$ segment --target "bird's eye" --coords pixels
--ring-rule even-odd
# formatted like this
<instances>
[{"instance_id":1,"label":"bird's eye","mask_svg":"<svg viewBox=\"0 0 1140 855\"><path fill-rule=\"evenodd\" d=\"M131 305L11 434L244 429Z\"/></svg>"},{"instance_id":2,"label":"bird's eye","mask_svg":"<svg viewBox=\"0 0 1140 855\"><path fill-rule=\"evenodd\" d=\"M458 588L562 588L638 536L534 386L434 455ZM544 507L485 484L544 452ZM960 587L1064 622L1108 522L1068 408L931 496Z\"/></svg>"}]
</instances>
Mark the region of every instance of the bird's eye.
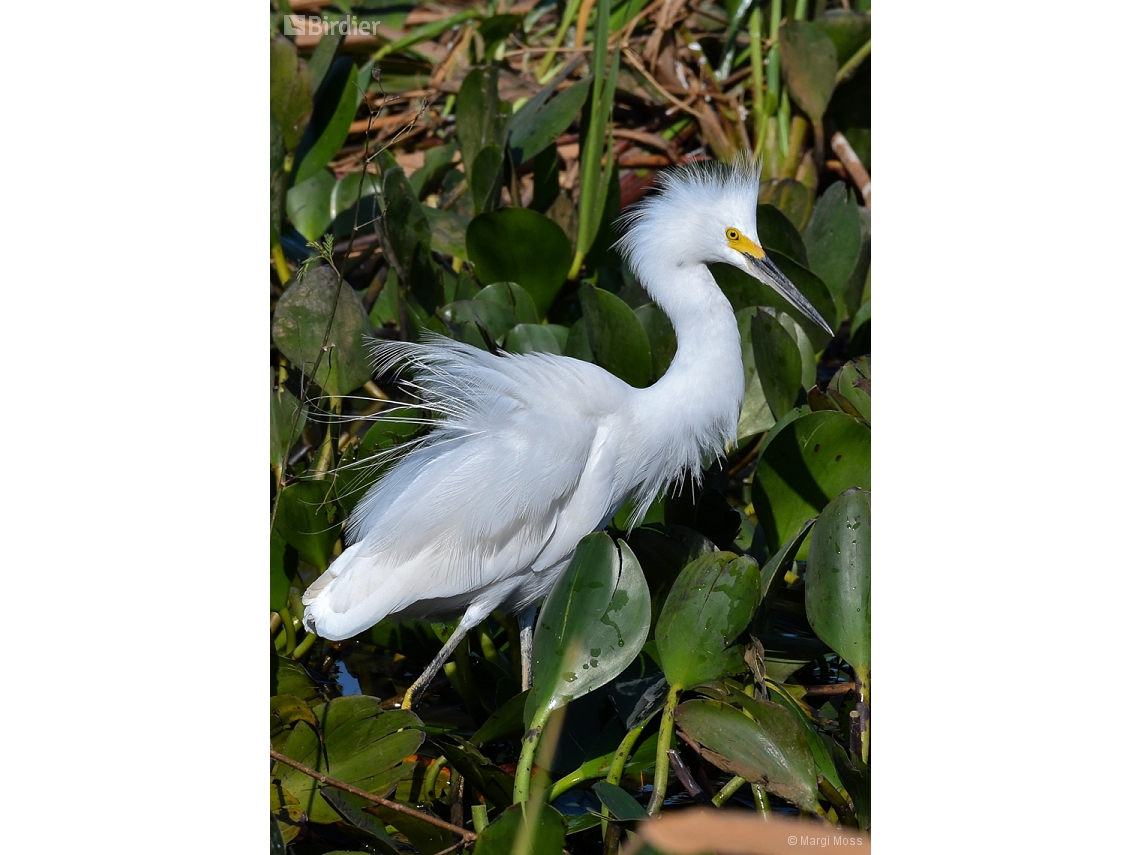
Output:
<instances>
[{"instance_id":1,"label":"bird's eye","mask_svg":"<svg viewBox=\"0 0 1140 855\"><path fill-rule=\"evenodd\" d=\"M740 239L740 234L738 230L734 228L730 228L726 230L726 235L729 241L736 241Z\"/></svg>"}]
</instances>

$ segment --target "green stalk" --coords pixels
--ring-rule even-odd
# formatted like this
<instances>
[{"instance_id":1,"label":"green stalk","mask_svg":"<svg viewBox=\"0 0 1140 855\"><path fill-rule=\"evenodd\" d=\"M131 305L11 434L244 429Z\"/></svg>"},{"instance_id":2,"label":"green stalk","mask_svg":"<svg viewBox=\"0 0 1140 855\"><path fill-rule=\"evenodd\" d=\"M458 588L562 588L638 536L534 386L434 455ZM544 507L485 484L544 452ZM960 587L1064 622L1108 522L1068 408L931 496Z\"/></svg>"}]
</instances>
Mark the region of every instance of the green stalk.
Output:
<instances>
[{"instance_id":1,"label":"green stalk","mask_svg":"<svg viewBox=\"0 0 1140 855\"><path fill-rule=\"evenodd\" d=\"M658 814L663 804L668 781L669 765L668 750L671 746L674 729L674 717L682 689L681 684L676 684L671 687L662 713L654 773L653 792L647 811L652 816Z\"/></svg>"},{"instance_id":2,"label":"green stalk","mask_svg":"<svg viewBox=\"0 0 1140 855\"><path fill-rule=\"evenodd\" d=\"M723 806L740 787L747 783L746 779L740 776L735 776L713 797L712 801L715 807L719 808Z\"/></svg>"},{"instance_id":3,"label":"green stalk","mask_svg":"<svg viewBox=\"0 0 1140 855\"><path fill-rule=\"evenodd\" d=\"M568 0L564 13L556 34L548 50L542 59L535 74L536 79L543 84L549 82L544 79L556 54L556 49L563 45L569 28L576 15L581 0Z\"/></svg>"},{"instance_id":4,"label":"green stalk","mask_svg":"<svg viewBox=\"0 0 1140 855\"><path fill-rule=\"evenodd\" d=\"M757 4L752 10L749 21L750 53L752 96L752 113L754 137L754 160L759 160L762 154L768 117L764 107L763 74L763 57L761 37L761 17L759 7Z\"/></svg>"},{"instance_id":5,"label":"green stalk","mask_svg":"<svg viewBox=\"0 0 1140 855\"><path fill-rule=\"evenodd\" d=\"M292 653L292 659L298 660L312 647L315 642L317 637L317 633L308 633L304 639L295 647Z\"/></svg>"},{"instance_id":6,"label":"green stalk","mask_svg":"<svg viewBox=\"0 0 1140 855\"><path fill-rule=\"evenodd\" d=\"M481 834L488 824L488 812L486 804L474 804L471 808L471 812L474 829L477 834Z\"/></svg>"},{"instance_id":7,"label":"green stalk","mask_svg":"<svg viewBox=\"0 0 1140 855\"><path fill-rule=\"evenodd\" d=\"M280 611L281 618L286 640L284 653L289 655L296 647L296 633L291 612L286 604Z\"/></svg>"},{"instance_id":8,"label":"green stalk","mask_svg":"<svg viewBox=\"0 0 1140 855\"><path fill-rule=\"evenodd\" d=\"M796 0L796 4L793 16L796 21L804 20L806 15L807 0Z\"/></svg>"},{"instance_id":9,"label":"green stalk","mask_svg":"<svg viewBox=\"0 0 1140 855\"><path fill-rule=\"evenodd\" d=\"M386 56L412 46L435 38L453 27L471 19L481 17L480 11L474 9L468 9L447 18L429 23L417 28L405 36L379 48L373 56L373 61L377 62Z\"/></svg>"},{"instance_id":10,"label":"green stalk","mask_svg":"<svg viewBox=\"0 0 1140 855\"><path fill-rule=\"evenodd\" d=\"M628 731L616 750L610 764L610 769L606 777L607 782L616 785L620 785L626 763L634 745L650 719L646 719ZM602 830L606 853L616 852L616 836L608 834L608 809L603 804L602 817Z\"/></svg>"},{"instance_id":11,"label":"green stalk","mask_svg":"<svg viewBox=\"0 0 1140 855\"><path fill-rule=\"evenodd\" d=\"M838 71L836 77L836 83L837 85L846 81L854 72L866 57L870 55L871 51L871 42L870 40L858 49Z\"/></svg>"},{"instance_id":12,"label":"green stalk","mask_svg":"<svg viewBox=\"0 0 1140 855\"><path fill-rule=\"evenodd\" d=\"M770 805L767 793L759 784L752 783L752 791L756 807L758 813L765 814L770 813Z\"/></svg>"},{"instance_id":13,"label":"green stalk","mask_svg":"<svg viewBox=\"0 0 1140 855\"><path fill-rule=\"evenodd\" d=\"M478 722L485 714L476 687L476 682L470 662L470 635L466 635L460 642L452 658L444 667L445 674L462 698L469 714Z\"/></svg>"},{"instance_id":14,"label":"green stalk","mask_svg":"<svg viewBox=\"0 0 1140 855\"><path fill-rule=\"evenodd\" d=\"M780 178L794 178L799 164L803 143L809 124L807 118L797 114L792 120L788 136L787 147L783 159L779 175Z\"/></svg>"},{"instance_id":15,"label":"green stalk","mask_svg":"<svg viewBox=\"0 0 1140 855\"><path fill-rule=\"evenodd\" d=\"M543 709L538 712L523 740L516 772L513 790L514 803L519 804L527 802L530 792L531 774L536 749L544 726L551 713L549 710Z\"/></svg>"},{"instance_id":16,"label":"green stalk","mask_svg":"<svg viewBox=\"0 0 1140 855\"><path fill-rule=\"evenodd\" d=\"M423 802L430 801L432 792L443 766L447 761L446 755L441 755L430 763L426 771L421 791L423 794Z\"/></svg>"}]
</instances>

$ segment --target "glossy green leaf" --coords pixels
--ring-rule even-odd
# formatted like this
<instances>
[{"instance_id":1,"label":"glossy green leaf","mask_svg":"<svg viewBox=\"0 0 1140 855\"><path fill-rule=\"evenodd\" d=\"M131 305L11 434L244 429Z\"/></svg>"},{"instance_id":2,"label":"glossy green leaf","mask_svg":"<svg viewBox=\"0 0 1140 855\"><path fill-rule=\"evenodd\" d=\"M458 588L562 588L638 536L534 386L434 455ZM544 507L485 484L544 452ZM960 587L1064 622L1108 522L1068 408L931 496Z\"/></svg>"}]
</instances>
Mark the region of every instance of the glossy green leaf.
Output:
<instances>
[{"instance_id":1,"label":"glossy green leaf","mask_svg":"<svg viewBox=\"0 0 1140 855\"><path fill-rule=\"evenodd\" d=\"M320 41L309 57L309 67L311 75L311 88L314 93L323 81L344 40L346 34L335 28L321 37Z\"/></svg>"},{"instance_id":2,"label":"glossy green leaf","mask_svg":"<svg viewBox=\"0 0 1140 855\"><path fill-rule=\"evenodd\" d=\"M751 321L751 336L757 373L765 398L774 418L779 419L794 407L802 382L802 367L800 350L794 335L789 333L777 318L775 310L762 306Z\"/></svg>"},{"instance_id":3,"label":"glossy green leaf","mask_svg":"<svg viewBox=\"0 0 1140 855\"><path fill-rule=\"evenodd\" d=\"M835 46L825 33L811 22L803 21L789 21L779 30L780 60L791 99L810 117L817 122L822 119L835 86L838 67Z\"/></svg>"},{"instance_id":4,"label":"glossy green leaf","mask_svg":"<svg viewBox=\"0 0 1140 855\"><path fill-rule=\"evenodd\" d=\"M501 811L512 804L513 779L484 755L471 743L456 734L435 740L451 766L488 802Z\"/></svg>"},{"instance_id":5,"label":"glossy green leaf","mask_svg":"<svg viewBox=\"0 0 1140 855\"><path fill-rule=\"evenodd\" d=\"M537 324L539 319L534 301L525 289L513 282L497 282L489 285L478 292L474 298L478 301L490 301L501 305L509 310L518 323Z\"/></svg>"},{"instance_id":6,"label":"glossy green leaf","mask_svg":"<svg viewBox=\"0 0 1140 855\"><path fill-rule=\"evenodd\" d=\"M384 214L377 224L377 229L385 251L385 257L397 271L400 278L406 282L411 282L418 267L427 262L416 259L416 255L426 253L431 244L431 227L413 189L401 169L395 167L386 170L383 176L382 189L384 204Z\"/></svg>"},{"instance_id":7,"label":"glossy green leaf","mask_svg":"<svg viewBox=\"0 0 1140 855\"><path fill-rule=\"evenodd\" d=\"M285 151L293 151L298 144L307 119L312 109L312 97L310 91L310 74L308 65L300 58L292 42L280 35L273 35L270 47L270 101L271 113L279 124Z\"/></svg>"},{"instance_id":8,"label":"glossy green leaf","mask_svg":"<svg viewBox=\"0 0 1140 855\"><path fill-rule=\"evenodd\" d=\"M653 361L647 333L632 309L616 295L585 282L578 292L590 348L596 363L632 386L642 388L650 384L653 377Z\"/></svg>"},{"instance_id":9,"label":"glossy green leaf","mask_svg":"<svg viewBox=\"0 0 1140 855\"><path fill-rule=\"evenodd\" d=\"M676 353L677 346L675 330L665 313L655 303L646 303L636 308L633 312L645 330L649 342L652 361L653 381L660 379L666 372L671 364Z\"/></svg>"},{"instance_id":10,"label":"glossy green leaf","mask_svg":"<svg viewBox=\"0 0 1140 855\"><path fill-rule=\"evenodd\" d=\"M470 740L473 745L481 745L485 743L497 741L521 733L524 726L523 714L529 689L521 692L500 705L475 733Z\"/></svg>"},{"instance_id":11,"label":"glossy green leaf","mask_svg":"<svg viewBox=\"0 0 1140 855\"><path fill-rule=\"evenodd\" d=\"M498 161L502 159L501 151L506 139L509 115L507 106L500 101L498 93L498 69L492 66L470 68L460 87L455 106L456 132L462 159L469 177L474 174L477 157L488 147L499 150Z\"/></svg>"},{"instance_id":12,"label":"glossy green leaf","mask_svg":"<svg viewBox=\"0 0 1140 855\"><path fill-rule=\"evenodd\" d=\"M333 220L331 205L331 199L337 183L331 172L322 168L306 180L293 186L287 191L285 205L289 219L297 230L308 240L313 241L317 240L327 231Z\"/></svg>"},{"instance_id":13,"label":"glossy green leaf","mask_svg":"<svg viewBox=\"0 0 1140 855\"><path fill-rule=\"evenodd\" d=\"M854 356L869 354L871 350L871 301L869 300L861 306L852 319L851 326L852 331L849 348L849 352Z\"/></svg>"},{"instance_id":14,"label":"glossy green leaf","mask_svg":"<svg viewBox=\"0 0 1140 855\"><path fill-rule=\"evenodd\" d=\"M385 855L399 855L400 849L388 833L384 822L378 819L365 809L372 807L373 803L358 796L330 786L321 786L319 791L322 797L344 820L373 838L372 844L377 850Z\"/></svg>"},{"instance_id":15,"label":"glossy green leaf","mask_svg":"<svg viewBox=\"0 0 1140 855\"><path fill-rule=\"evenodd\" d=\"M807 811L814 811L817 804L815 761L799 725L788 711L776 704L757 700L748 708L757 718L753 720L736 708L720 701L690 699L676 709L675 720L680 731L702 756L723 770L741 776Z\"/></svg>"},{"instance_id":16,"label":"glossy green leaf","mask_svg":"<svg viewBox=\"0 0 1140 855\"><path fill-rule=\"evenodd\" d=\"M810 545L805 583L805 601L808 620L818 637L856 670L865 674L870 668L871 616L870 612L871 566L871 494L853 487L830 502L820 515Z\"/></svg>"},{"instance_id":17,"label":"glossy green leaf","mask_svg":"<svg viewBox=\"0 0 1140 855\"><path fill-rule=\"evenodd\" d=\"M846 286L859 261L863 242L863 235L856 201L841 182L835 182L816 203L804 233L804 241L810 262L811 270L825 282L837 306L846 306Z\"/></svg>"},{"instance_id":18,"label":"glossy green leaf","mask_svg":"<svg viewBox=\"0 0 1140 855\"><path fill-rule=\"evenodd\" d=\"M782 544L797 531L806 520L817 515L837 495L852 486L870 489L870 429L855 418L836 412L808 412L773 430L766 439L766 445L761 449L753 481L752 497L754 509L770 546Z\"/></svg>"},{"instance_id":19,"label":"glossy green leaf","mask_svg":"<svg viewBox=\"0 0 1140 855\"><path fill-rule=\"evenodd\" d=\"M375 794L386 795L405 774L410 774L413 764L403 762L420 747L424 738L420 721L413 712L402 710L381 711L379 699L358 695L334 699L313 709L319 723L324 744L310 727L295 727L282 750L286 756L341 782L348 783ZM277 763L273 774L299 801L312 822L336 822L340 817L319 793L317 782L306 774Z\"/></svg>"},{"instance_id":20,"label":"glossy green leaf","mask_svg":"<svg viewBox=\"0 0 1140 855\"><path fill-rule=\"evenodd\" d=\"M364 337L372 332L360 298L347 282L339 285L337 274L329 267L324 265L309 270L299 281L293 280L277 303L272 323L273 342L292 364L313 378L329 395L342 396L356 389L371 378L371 366L364 344ZM327 327L329 349L323 352L322 347ZM330 329L328 323L335 303L336 312Z\"/></svg>"},{"instance_id":21,"label":"glossy green leaf","mask_svg":"<svg viewBox=\"0 0 1140 855\"><path fill-rule=\"evenodd\" d=\"M270 566L270 611L279 611L287 605L291 583L296 573L297 557L295 551L291 556L286 547L288 542L274 529L271 533Z\"/></svg>"},{"instance_id":22,"label":"glossy green leaf","mask_svg":"<svg viewBox=\"0 0 1140 855\"><path fill-rule=\"evenodd\" d=\"M279 496L274 528L288 543L296 549L301 559L323 570L328 566L333 546L340 535L340 527L336 522L335 507L332 503L331 483L322 481L299 481L285 487Z\"/></svg>"},{"instance_id":23,"label":"glossy green leaf","mask_svg":"<svg viewBox=\"0 0 1140 855\"><path fill-rule=\"evenodd\" d=\"M790 538L773 554L768 559L761 570L759 597L762 603L767 599L777 579L782 579L790 568L800 547L815 524L815 518L806 521L795 535Z\"/></svg>"},{"instance_id":24,"label":"glossy green leaf","mask_svg":"<svg viewBox=\"0 0 1140 855\"><path fill-rule=\"evenodd\" d=\"M270 457L272 466L279 466L286 460L290 449L299 436L307 420L308 406L302 406L299 400L285 385L278 382L276 369L271 368L271 396L270 419L271 447Z\"/></svg>"},{"instance_id":25,"label":"glossy green leaf","mask_svg":"<svg viewBox=\"0 0 1140 855\"><path fill-rule=\"evenodd\" d=\"M469 221L459 214L451 210L442 210L425 206L422 210L429 225L431 246L434 251L467 261L466 243L466 229Z\"/></svg>"},{"instance_id":26,"label":"glossy green leaf","mask_svg":"<svg viewBox=\"0 0 1140 855\"><path fill-rule=\"evenodd\" d=\"M400 812L383 805L374 805L369 808L370 812L375 814L384 822L392 826L407 838L416 853L440 853L446 851L455 841L450 832L415 816ZM416 810L436 816L431 810L419 805Z\"/></svg>"},{"instance_id":27,"label":"glossy green leaf","mask_svg":"<svg viewBox=\"0 0 1140 855\"><path fill-rule=\"evenodd\" d=\"M806 249L802 238L796 227L784 212L773 204L759 204L757 208L757 232L760 245L766 250L774 250L794 260L802 266L807 267L809 263Z\"/></svg>"},{"instance_id":28,"label":"glossy green leaf","mask_svg":"<svg viewBox=\"0 0 1140 855\"><path fill-rule=\"evenodd\" d=\"M543 802L532 804L515 804L506 810L480 834L475 846L475 855L507 855L511 853L525 853L529 855L561 855L566 837L566 822L556 809Z\"/></svg>"},{"instance_id":29,"label":"glossy green leaf","mask_svg":"<svg viewBox=\"0 0 1140 855\"><path fill-rule=\"evenodd\" d=\"M312 116L298 144L296 154L295 183L303 182L324 168L343 146L362 96L358 82L359 68L343 56L335 61L314 96Z\"/></svg>"},{"instance_id":30,"label":"glossy green leaf","mask_svg":"<svg viewBox=\"0 0 1140 855\"><path fill-rule=\"evenodd\" d=\"M756 638L764 646L764 657L765 673L769 679L779 682L785 681L793 674L807 664L831 652L828 646L813 636L761 633Z\"/></svg>"},{"instance_id":31,"label":"glossy green leaf","mask_svg":"<svg viewBox=\"0 0 1140 855\"><path fill-rule=\"evenodd\" d=\"M569 331L566 327L544 324L517 324L508 334L506 342L506 349L515 353L526 353L539 352L561 354Z\"/></svg>"},{"instance_id":32,"label":"glossy green leaf","mask_svg":"<svg viewBox=\"0 0 1140 855\"><path fill-rule=\"evenodd\" d=\"M840 67L857 52L871 37L871 16L851 9L833 8L824 11L816 16L813 23L830 38L835 47L837 63Z\"/></svg>"},{"instance_id":33,"label":"glossy green leaf","mask_svg":"<svg viewBox=\"0 0 1140 855\"><path fill-rule=\"evenodd\" d=\"M738 330L741 340L742 363L745 377L744 397L737 427L738 444L743 445L756 435L771 428L777 422L773 416L757 372L752 336L752 319L757 313L756 307L745 307L736 312ZM759 298L758 289L754 289L746 282L751 278L741 274L739 281L753 293L745 299ZM725 269L726 276L731 276Z\"/></svg>"},{"instance_id":34,"label":"glossy green leaf","mask_svg":"<svg viewBox=\"0 0 1140 855\"><path fill-rule=\"evenodd\" d=\"M648 633L650 612L650 598L644 577L634 554L624 542L615 545L605 532L598 532L581 539L570 563L546 598L536 624L533 647L533 687L527 700L524 717L527 722L533 722L537 712L554 710L606 683L622 671L638 655Z\"/></svg>"},{"instance_id":35,"label":"glossy green leaf","mask_svg":"<svg viewBox=\"0 0 1140 855\"><path fill-rule=\"evenodd\" d=\"M507 334L516 324L516 319L508 308L499 303L485 300L466 300L449 304L439 310L440 317L448 324L458 326L463 324L482 325L495 342L501 342ZM476 335L474 340L482 344L481 336Z\"/></svg>"},{"instance_id":36,"label":"glossy green leaf","mask_svg":"<svg viewBox=\"0 0 1140 855\"><path fill-rule=\"evenodd\" d=\"M716 552L698 558L683 569L674 583L657 622L655 639L662 668L670 685L688 687L721 677L738 667L741 653L734 642L747 625L758 603L760 574L755 558L724 552Z\"/></svg>"},{"instance_id":37,"label":"glossy green leaf","mask_svg":"<svg viewBox=\"0 0 1140 855\"><path fill-rule=\"evenodd\" d=\"M867 285L871 262L871 212L866 208L857 206L856 210L858 214L861 228L861 241L860 250L853 270L843 288L846 312L848 316L853 316L857 312L863 301Z\"/></svg>"},{"instance_id":38,"label":"glossy green leaf","mask_svg":"<svg viewBox=\"0 0 1140 855\"><path fill-rule=\"evenodd\" d=\"M628 793L620 787L606 781L600 781L591 786L605 807L609 809L613 819L619 822L644 820L650 818L645 808Z\"/></svg>"},{"instance_id":39,"label":"glossy green leaf","mask_svg":"<svg viewBox=\"0 0 1140 855\"><path fill-rule=\"evenodd\" d=\"M791 179L769 180L761 185L759 196L760 205L769 204L780 210L801 233L808 220L812 205L811 195L803 183Z\"/></svg>"},{"instance_id":40,"label":"glossy green leaf","mask_svg":"<svg viewBox=\"0 0 1140 855\"><path fill-rule=\"evenodd\" d=\"M474 212L482 213L491 211L499 207L504 178L503 171L503 158L501 146L487 146L479 152L468 172L471 198Z\"/></svg>"},{"instance_id":41,"label":"glossy green leaf","mask_svg":"<svg viewBox=\"0 0 1140 855\"><path fill-rule=\"evenodd\" d=\"M856 417L869 424L871 423L871 363L869 354L846 363L834 376L828 386L828 397L837 405L840 410Z\"/></svg>"},{"instance_id":42,"label":"glossy green leaf","mask_svg":"<svg viewBox=\"0 0 1140 855\"><path fill-rule=\"evenodd\" d=\"M520 111L511 122L509 141L510 152L515 163L521 165L535 157L538 153L554 143L557 138L569 128L585 103L589 94L592 77L587 76L556 95L537 111L524 114Z\"/></svg>"},{"instance_id":43,"label":"glossy green leaf","mask_svg":"<svg viewBox=\"0 0 1140 855\"><path fill-rule=\"evenodd\" d=\"M565 280L572 258L572 251L568 238L557 224L537 212L522 208L509 207L476 216L468 226L466 239L468 255L480 280L485 283L515 282L529 293L535 305L538 318L544 318Z\"/></svg>"},{"instance_id":44,"label":"glossy green leaf","mask_svg":"<svg viewBox=\"0 0 1140 855\"><path fill-rule=\"evenodd\" d=\"M773 702L787 710L798 723L815 761L817 772L821 775L837 789L843 788L843 783L824 741L817 731L809 715L782 684L768 681L769 695ZM741 705L752 713L751 704L756 701L748 695L740 698ZM734 694L743 694L736 690Z\"/></svg>"}]
</instances>

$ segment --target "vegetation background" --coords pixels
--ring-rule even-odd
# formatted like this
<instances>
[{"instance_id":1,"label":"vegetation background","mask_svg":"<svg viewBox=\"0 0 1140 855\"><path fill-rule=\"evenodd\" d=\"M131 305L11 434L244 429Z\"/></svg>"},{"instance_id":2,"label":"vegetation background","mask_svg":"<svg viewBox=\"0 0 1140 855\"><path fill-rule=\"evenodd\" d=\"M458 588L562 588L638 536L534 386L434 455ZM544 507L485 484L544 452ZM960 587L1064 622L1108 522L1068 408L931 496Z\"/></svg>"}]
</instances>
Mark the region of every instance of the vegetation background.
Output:
<instances>
[{"instance_id":1,"label":"vegetation background","mask_svg":"<svg viewBox=\"0 0 1140 855\"><path fill-rule=\"evenodd\" d=\"M519 4L280 4L271 40L271 468L272 474L271 627L272 847L297 852L443 850L617 852L628 828L648 816L695 804L818 817L864 841L870 825L870 11L843 2L532 1ZM663 375L676 347L671 326L612 251L617 214L648 192L658 169L736 155L763 161L758 237L775 262L838 332L830 338L768 288L728 267L714 271L738 315L747 383L737 448L703 480L655 503L641 526L626 532L629 508L620 509L609 532L588 537L542 609L534 688L520 693L516 620L498 613L466 642L416 712L395 709L403 692L453 626L384 622L350 642L331 644L303 631L299 595L343 547L341 527L352 507L422 417L398 376L372 378L363 335L416 339L428 330L486 348L559 353L595 362L638 387ZM576 647L594 654L586 664L550 655Z\"/></svg>"}]
</instances>

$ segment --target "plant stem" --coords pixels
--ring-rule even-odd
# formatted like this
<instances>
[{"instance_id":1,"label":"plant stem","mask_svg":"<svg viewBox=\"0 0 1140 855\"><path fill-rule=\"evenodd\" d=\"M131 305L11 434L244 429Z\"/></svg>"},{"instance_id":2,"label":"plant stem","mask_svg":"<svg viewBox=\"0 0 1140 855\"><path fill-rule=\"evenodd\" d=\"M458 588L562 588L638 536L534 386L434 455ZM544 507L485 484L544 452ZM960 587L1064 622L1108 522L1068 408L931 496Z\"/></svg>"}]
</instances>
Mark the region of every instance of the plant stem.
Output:
<instances>
[{"instance_id":1,"label":"plant stem","mask_svg":"<svg viewBox=\"0 0 1140 855\"><path fill-rule=\"evenodd\" d=\"M277 274L283 288L291 278L292 274L289 268L280 243L276 242L271 246L272 257Z\"/></svg>"},{"instance_id":2,"label":"plant stem","mask_svg":"<svg viewBox=\"0 0 1140 855\"><path fill-rule=\"evenodd\" d=\"M759 784L753 783L752 788L753 797L756 804L757 813L766 814L770 812L770 805L767 793Z\"/></svg>"},{"instance_id":3,"label":"plant stem","mask_svg":"<svg viewBox=\"0 0 1140 855\"><path fill-rule=\"evenodd\" d=\"M712 801L715 807L720 808L734 795L737 790L747 782L746 779L740 776L735 776L713 797Z\"/></svg>"},{"instance_id":4,"label":"plant stem","mask_svg":"<svg viewBox=\"0 0 1140 855\"><path fill-rule=\"evenodd\" d=\"M483 804L474 804L471 808L471 812L474 829L477 834L481 834L488 824L487 806Z\"/></svg>"},{"instance_id":5,"label":"plant stem","mask_svg":"<svg viewBox=\"0 0 1140 855\"><path fill-rule=\"evenodd\" d=\"M564 43L569 27L576 15L580 0L568 0L563 16L555 36L547 52L543 57L535 73L536 79L543 83L548 82L543 78L547 73L559 47Z\"/></svg>"},{"instance_id":6,"label":"plant stem","mask_svg":"<svg viewBox=\"0 0 1140 855\"><path fill-rule=\"evenodd\" d=\"M783 158L779 174L779 178L786 179L794 178L800 161L800 152L803 146L804 137L809 126L807 119L799 114L792 119L789 132L786 153Z\"/></svg>"},{"instance_id":7,"label":"plant stem","mask_svg":"<svg viewBox=\"0 0 1140 855\"><path fill-rule=\"evenodd\" d=\"M796 0L795 9L793 15L794 20L800 21L805 19L806 14L807 0Z\"/></svg>"},{"instance_id":8,"label":"plant stem","mask_svg":"<svg viewBox=\"0 0 1140 855\"><path fill-rule=\"evenodd\" d=\"M766 131L768 115L764 107L763 70L763 57L761 35L761 17L758 3L751 12L749 22L749 49L750 53L752 96L752 113L754 137L754 159L759 160L762 154Z\"/></svg>"},{"instance_id":9,"label":"plant stem","mask_svg":"<svg viewBox=\"0 0 1140 855\"><path fill-rule=\"evenodd\" d=\"M300 659L314 644L317 637L317 633L308 633L304 639L295 647L292 653L292 658L296 660Z\"/></svg>"},{"instance_id":10,"label":"plant stem","mask_svg":"<svg viewBox=\"0 0 1140 855\"><path fill-rule=\"evenodd\" d=\"M286 604L279 612L282 619L282 625L285 633L286 641L284 652L288 656L296 647L296 633L291 612Z\"/></svg>"},{"instance_id":11,"label":"plant stem","mask_svg":"<svg viewBox=\"0 0 1140 855\"><path fill-rule=\"evenodd\" d=\"M836 77L836 81L837 85L844 82L852 76L854 72L866 57L870 55L871 51L871 41L869 41L858 49L838 71Z\"/></svg>"},{"instance_id":12,"label":"plant stem","mask_svg":"<svg viewBox=\"0 0 1140 855\"><path fill-rule=\"evenodd\" d=\"M605 780L609 783L619 785L624 773L626 763L634 745L641 734L645 726L652 717L651 716L629 730L617 748L610 763L610 768ZM610 852L610 836L607 832L609 810L603 805L602 818L602 828L603 836L606 842L606 853ZM616 838L613 844L616 848ZM552 798L557 796L552 794Z\"/></svg>"},{"instance_id":13,"label":"plant stem","mask_svg":"<svg viewBox=\"0 0 1140 855\"><path fill-rule=\"evenodd\" d=\"M539 710L524 738L516 771L513 791L514 803L518 804L526 802L530 794L531 773L535 753L542 730L550 714L549 710Z\"/></svg>"},{"instance_id":14,"label":"plant stem","mask_svg":"<svg viewBox=\"0 0 1140 855\"><path fill-rule=\"evenodd\" d=\"M665 798L665 792L668 783L669 765L668 750L671 746L674 728L674 716L682 689L681 684L674 684L670 689L662 714L654 773L653 792L647 811L652 816L659 813Z\"/></svg>"}]
</instances>

